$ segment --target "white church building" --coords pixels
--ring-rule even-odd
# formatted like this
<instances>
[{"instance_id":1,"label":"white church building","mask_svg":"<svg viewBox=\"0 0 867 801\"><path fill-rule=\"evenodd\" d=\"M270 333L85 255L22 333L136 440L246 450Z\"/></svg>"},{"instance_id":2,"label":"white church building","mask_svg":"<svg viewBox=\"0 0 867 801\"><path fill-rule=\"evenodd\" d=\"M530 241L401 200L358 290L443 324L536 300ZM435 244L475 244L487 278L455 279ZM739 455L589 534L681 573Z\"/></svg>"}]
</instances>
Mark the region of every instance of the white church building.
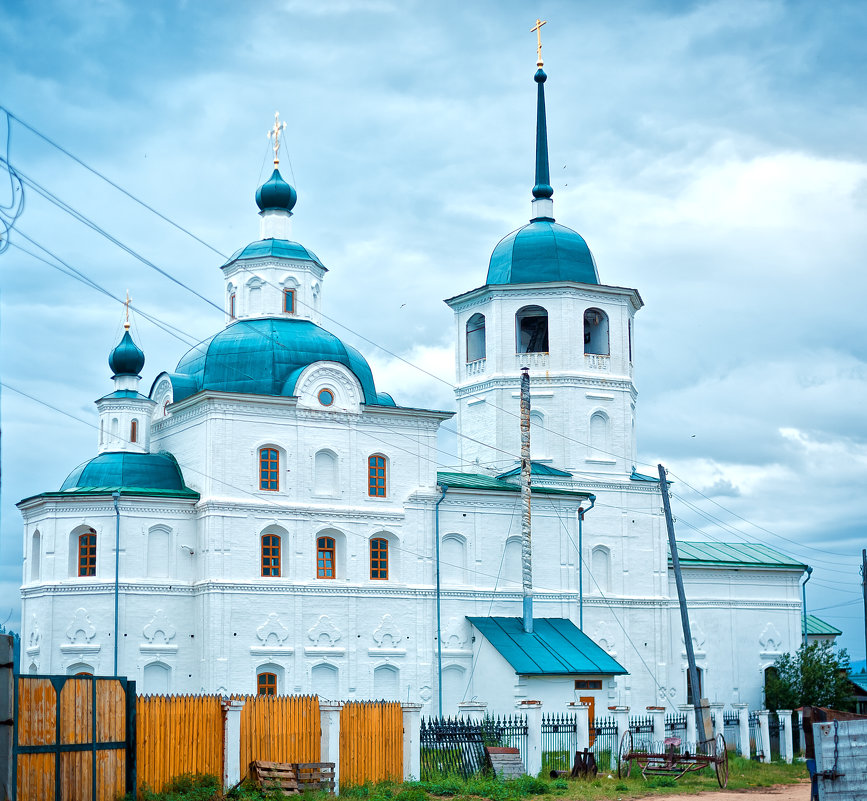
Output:
<instances>
[{"instance_id":1,"label":"white church building","mask_svg":"<svg viewBox=\"0 0 867 801\"><path fill-rule=\"evenodd\" d=\"M115 386L96 402L100 422L96 453L73 470L60 488L32 495L17 504L23 517L22 672L125 674L145 693L315 693L330 699L390 698L422 702L425 714L453 714L461 700L484 700L492 712L513 711L516 700L539 699L553 712L582 697L596 705L680 705L688 700L686 661L658 479L636 472L635 317L644 304L637 290L603 283L584 238L555 221L548 165L542 62L537 71L536 175L530 221L500 240L472 288L446 300L454 314L456 412L406 407L376 384L366 358L321 325L327 270L312 250L292 240L291 221L298 196L276 169L256 193L261 235L222 264L227 318L222 329L181 357L175 369L160 373L146 395L140 384L145 358L127 330L108 358ZM799 584L805 566L765 546L684 541L681 553L703 695L714 701L761 706L764 671L778 656L799 646L801 635ZM530 368L534 632L522 630L519 387L522 367ZM437 431L455 416L461 469L438 472Z\"/></svg>"}]
</instances>

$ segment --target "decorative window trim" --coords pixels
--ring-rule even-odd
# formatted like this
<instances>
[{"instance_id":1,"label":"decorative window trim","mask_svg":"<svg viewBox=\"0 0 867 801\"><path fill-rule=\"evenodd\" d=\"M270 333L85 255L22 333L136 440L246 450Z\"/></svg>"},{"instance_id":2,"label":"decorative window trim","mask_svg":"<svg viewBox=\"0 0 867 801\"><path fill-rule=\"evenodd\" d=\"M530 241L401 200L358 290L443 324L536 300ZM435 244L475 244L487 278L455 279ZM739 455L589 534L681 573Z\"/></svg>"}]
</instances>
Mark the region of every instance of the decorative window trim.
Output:
<instances>
[{"instance_id":1,"label":"decorative window trim","mask_svg":"<svg viewBox=\"0 0 867 801\"><path fill-rule=\"evenodd\" d=\"M336 578L336 564L337 550L335 537L326 536L317 537L316 564L316 575L317 579L332 580Z\"/></svg>"},{"instance_id":2,"label":"decorative window trim","mask_svg":"<svg viewBox=\"0 0 867 801\"><path fill-rule=\"evenodd\" d=\"M138 419L132 419L130 425L130 443L138 443Z\"/></svg>"},{"instance_id":3,"label":"decorative window trim","mask_svg":"<svg viewBox=\"0 0 867 801\"><path fill-rule=\"evenodd\" d=\"M260 536L261 577L281 577L281 548L282 544L280 535L275 533L265 533Z\"/></svg>"},{"instance_id":4,"label":"decorative window trim","mask_svg":"<svg viewBox=\"0 0 867 801\"><path fill-rule=\"evenodd\" d=\"M276 447L268 446L263 446L258 449L258 486L260 491L279 491L280 487L280 455L279 451Z\"/></svg>"},{"instance_id":5,"label":"decorative window trim","mask_svg":"<svg viewBox=\"0 0 867 801\"><path fill-rule=\"evenodd\" d=\"M277 695L277 674L267 671L257 672L257 695Z\"/></svg>"},{"instance_id":6,"label":"decorative window trim","mask_svg":"<svg viewBox=\"0 0 867 801\"><path fill-rule=\"evenodd\" d=\"M333 405L336 397L334 391L328 387L321 388L317 395L320 404L325 407L329 407Z\"/></svg>"},{"instance_id":7,"label":"decorative window trim","mask_svg":"<svg viewBox=\"0 0 867 801\"><path fill-rule=\"evenodd\" d=\"M368 496L376 498L383 498L387 497L388 468L388 462L387 457L380 453L369 455L367 462Z\"/></svg>"},{"instance_id":8,"label":"decorative window trim","mask_svg":"<svg viewBox=\"0 0 867 801\"><path fill-rule=\"evenodd\" d=\"M296 289L284 288L283 293L283 306L282 310L284 314L294 315L296 312Z\"/></svg>"},{"instance_id":9,"label":"decorative window trim","mask_svg":"<svg viewBox=\"0 0 867 801\"><path fill-rule=\"evenodd\" d=\"M80 577L96 576L96 558L97 536L94 530L84 532L78 536L78 568L77 575Z\"/></svg>"},{"instance_id":10,"label":"decorative window trim","mask_svg":"<svg viewBox=\"0 0 867 801\"><path fill-rule=\"evenodd\" d=\"M375 537L370 540L369 547L369 555L370 559L369 572L369 578L372 580L389 580L389 543L387 539L383 537Z\"/></svg>"}]
</instances>

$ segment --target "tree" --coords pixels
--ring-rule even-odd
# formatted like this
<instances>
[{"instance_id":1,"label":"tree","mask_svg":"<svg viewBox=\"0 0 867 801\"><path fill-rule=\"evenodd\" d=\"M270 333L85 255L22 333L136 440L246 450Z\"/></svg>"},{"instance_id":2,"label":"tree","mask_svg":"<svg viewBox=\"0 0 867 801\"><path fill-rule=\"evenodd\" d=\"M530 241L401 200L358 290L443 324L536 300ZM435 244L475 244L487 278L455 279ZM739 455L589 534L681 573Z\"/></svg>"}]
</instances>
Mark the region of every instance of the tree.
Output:
<instances>
[{"instance_id":1,"label":"tree","mask_svg":"<svg viewBox=\"0 0 867 801\"><path fill-rule=\"evenodd\" d=\"M808 705L827 707L842 710L850 709L852 700L848 688L849 657L845 649L835 651L831 642L814 642L800 648L795 654L784 654L776 660L773 666L766 671L765 684L765 705L769 710L790 709Z\"/></svg>"}]
</instances>

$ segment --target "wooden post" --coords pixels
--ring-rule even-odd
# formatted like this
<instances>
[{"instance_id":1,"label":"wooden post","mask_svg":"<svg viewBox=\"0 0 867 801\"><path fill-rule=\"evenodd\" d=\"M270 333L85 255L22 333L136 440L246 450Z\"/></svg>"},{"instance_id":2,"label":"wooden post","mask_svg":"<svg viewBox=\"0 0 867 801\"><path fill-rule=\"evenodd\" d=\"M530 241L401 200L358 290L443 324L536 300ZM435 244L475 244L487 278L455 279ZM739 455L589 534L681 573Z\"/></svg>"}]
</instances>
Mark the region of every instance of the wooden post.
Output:
<instances>
[{"instance_id":1,"label":"wooden post","mask_svg":"<svg viewBox=\"0 0 867 801\"><path fill-rule=\"evenodd\" d=\"M13 639L10 635L0 635L0 799L13 798L13 735L14 689Z\"/></svg>"}]
</instances>

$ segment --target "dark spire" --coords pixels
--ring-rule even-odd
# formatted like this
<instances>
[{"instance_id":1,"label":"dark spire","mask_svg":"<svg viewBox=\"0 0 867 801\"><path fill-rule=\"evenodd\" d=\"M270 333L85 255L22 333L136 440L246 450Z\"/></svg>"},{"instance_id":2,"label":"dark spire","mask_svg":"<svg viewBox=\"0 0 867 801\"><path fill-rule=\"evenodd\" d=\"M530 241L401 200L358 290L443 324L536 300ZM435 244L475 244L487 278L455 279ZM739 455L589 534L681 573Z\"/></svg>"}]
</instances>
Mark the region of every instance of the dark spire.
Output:
<instances>
[{"instance_id":1,"label":"dark spire","mask_svg":"<svg viewBox=\"0 0 867 801\"><path fill-rule=\"evenodd\" d=\"M536 72L534 78L538 85L537 106L536 155L535 178L535 185L532 191L534 198L551 198L553 194L553 189L550 183L545 102L544 86L547 76L540 66Z\"/></svg>"}]
</instances>

